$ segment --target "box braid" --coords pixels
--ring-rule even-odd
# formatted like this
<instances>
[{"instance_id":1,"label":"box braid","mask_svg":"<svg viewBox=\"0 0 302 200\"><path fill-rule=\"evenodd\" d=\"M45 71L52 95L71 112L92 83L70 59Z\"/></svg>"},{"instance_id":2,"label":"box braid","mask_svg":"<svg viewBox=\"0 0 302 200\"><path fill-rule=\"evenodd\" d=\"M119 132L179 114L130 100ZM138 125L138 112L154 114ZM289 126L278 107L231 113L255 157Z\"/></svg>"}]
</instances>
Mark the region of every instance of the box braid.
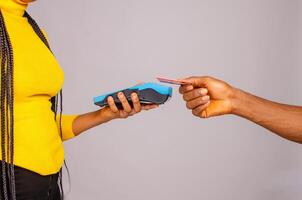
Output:
<instances>
[{"instance_id":1,"label":"box braid","mask_svg":"<svg viewBox=\"0 0 302 200\"><path fill-rule=\"evenodd\" d=\"M0 11L0 32L1 66L1 79L0 98L1 128L1 143L2 159L1 164L2 168L1 172L2 176L2 188L0 188L3 195L4 200L8 200L9 198L15 200L16 198L15 186L14 167L13 163L14 161L14 122L14 80L13 67L14 63L12 46L9 37L8 33L6 29L4 19L2 14ZM7 149L5 148L7 144Z\"/></svg>"},{"instance_id":2,"label":"box braid","mask_svg":"<svg viewBox=\"0 0 302 200\"><path fill-rule=\"evenodd\" d=\"M6 28L4 18L0 9L0 49L1 71L0 106L0 117L1 121L0 125L1 131L1 149L2 153L1 157L2 159L1 164L2 168L1 172L2 176L2 183L0 187L0 191L2 195L0 195L0 200L2 200L1 196L3 195L4 200L10 200L8 199L16 200L15 180L14 169L14 78L14 71L13 67L14 67L13 51L9 35ZM51 103L51 110L54 112L55 120L57 120L58 104L60 105L59 128L61 137L62 139L62 99L62 89L58 94L50 99ZM35 32L47 47L51 51L49 44L46 38L41 30L37 24L29 14L26 11L24 15L25 16ZM59 184L62 200L64 199L64 196L62 180L62 168L59 173ZM69 178L69 171L67 167L65 160L64 164L67 170L68 176Z\"/></svg>"}]
</instances>

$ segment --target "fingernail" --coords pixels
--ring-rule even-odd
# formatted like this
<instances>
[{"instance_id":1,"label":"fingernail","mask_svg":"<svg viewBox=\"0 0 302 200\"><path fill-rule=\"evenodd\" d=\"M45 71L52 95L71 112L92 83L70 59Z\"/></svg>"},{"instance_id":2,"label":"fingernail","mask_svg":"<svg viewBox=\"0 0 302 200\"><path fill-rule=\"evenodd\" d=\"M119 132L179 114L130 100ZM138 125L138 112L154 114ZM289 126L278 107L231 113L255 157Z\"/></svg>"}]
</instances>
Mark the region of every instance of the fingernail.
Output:
<instances>
[{"instance_id":1,"label":"fingernail","mask_svg":"<svg viewBox=\"0 0 302 200\"><path fill-rule=\"evenodd\" d=\"M122 93L118 93L118 96L121 97L124 95Z\"/></svg>"},{"instance_id":2,"label":"fingernail","mask_svg":"<svg viewBox=\"0 0 302 200\"><path fill-rule=\"evenodd\" d=\"M208 91L204 88L200 89L200 94L204 94Z\"/></svg>"},{"instance_id":3,"label":"fingernail","mask_svg":"<svg viewBox=\"0 0 302 200\"><path fill-rule=\"evenodd\" d=\"M192 87L194 86L190 85L185 88L188 90L192 90L194 88Z\"/></svg>"},{"instance_id":4,"label":"fingernail","mask_svg":"<svg viewBox=\"0 0 302 200\"><path fill-rule=\"evenodd\" d=\"M210 96L204 96L203 98L202 96L202 100L207 101L205 100L210 100Z\"/></svg>"}]
</instances>

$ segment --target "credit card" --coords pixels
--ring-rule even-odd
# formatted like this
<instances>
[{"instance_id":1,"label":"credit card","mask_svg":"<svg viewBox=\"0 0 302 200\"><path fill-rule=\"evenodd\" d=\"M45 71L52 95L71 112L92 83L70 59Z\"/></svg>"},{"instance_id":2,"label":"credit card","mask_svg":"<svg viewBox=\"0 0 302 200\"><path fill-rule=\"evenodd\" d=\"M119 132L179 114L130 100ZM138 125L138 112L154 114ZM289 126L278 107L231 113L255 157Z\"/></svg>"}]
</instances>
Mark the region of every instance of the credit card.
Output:
<instances>
[{"instance_id":1,"label":"credit card","mask_svg":"<svg viewBox=\"0 0 302 200\"><path fill-rule=\"evenodd\" d=\"M173 79L162 77L156 77L157 80L163 83L173 84L178 85L183 85L190 84L190 82L185 80L181 80Z\"/></svg>"}]
</instances>

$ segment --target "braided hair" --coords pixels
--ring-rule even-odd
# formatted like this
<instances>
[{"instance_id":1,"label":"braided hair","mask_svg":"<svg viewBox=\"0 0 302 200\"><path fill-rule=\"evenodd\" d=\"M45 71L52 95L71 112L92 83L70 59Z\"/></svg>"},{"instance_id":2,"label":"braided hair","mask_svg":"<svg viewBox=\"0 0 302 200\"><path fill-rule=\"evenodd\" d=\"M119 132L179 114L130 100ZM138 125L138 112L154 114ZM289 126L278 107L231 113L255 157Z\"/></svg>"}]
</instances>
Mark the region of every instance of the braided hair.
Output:
<instances>
[{"instance_id":1,"label":"braided hair","mask_svg":"<svg viewBox=\"0 0 302 200\"><path fill-rule=\"evenodd\" d=\"M10 39L1 10L0 11L0 47L1 75L0 102L0 115L1 123L0 121L1 135L1 149L2 153L1 158L2 158L1 163L2 169L0 173L2 174L2 183L0 187L0 193L1 191L0 199L2 199L1 196L3 196L4 200L10 200L8 199L16 200L15 178L14 171L14 68L14 58L13 51ZM62 93L62 89L58 94L50 99L51 103L51 109L54 113L55 120L57 120L58 106L60 104L59 111L59 130L62 139L62 127L61 123L62 117L62 100L63 102ZM25 11L24 15L35 32L46 46L51 51L49 44L45 36L33 18ZM62 180L62 169L60 169L59 174L58 183L60 188L61 198L64 199L63 185ZM69 171L67 167L65 160L64 164L67 170L68 175L69 177Z\"/></svg>"}]
</instances>

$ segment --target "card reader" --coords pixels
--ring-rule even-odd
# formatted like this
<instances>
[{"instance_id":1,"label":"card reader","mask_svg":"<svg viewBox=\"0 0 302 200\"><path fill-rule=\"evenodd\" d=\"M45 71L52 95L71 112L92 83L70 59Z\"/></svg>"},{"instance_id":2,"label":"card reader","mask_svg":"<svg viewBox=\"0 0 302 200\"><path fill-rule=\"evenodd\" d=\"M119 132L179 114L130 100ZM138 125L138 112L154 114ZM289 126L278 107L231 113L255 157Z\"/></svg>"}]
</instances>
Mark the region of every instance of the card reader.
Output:
<instances>
[{"instance_id":1,"label":"card reader","mask_svg":"<svg viewBox=\"0 0 302 200\"><path fill-rule=\"evenodd\" d=\"M107 100L109 96L112 96L116 104L119 109L122 109L122 105L117 95L119 92L123 92L125 96L131 105L132 106L131 94L133 93L137 93L140 101L142 105L150 104L154 104L158 105L163 104L170 98L172 97L172 87L167 86L158 84L156 83L148 82L150 83L146 83L135 86L125 89L111 93L95 97L94 98L94 104L102 107L107 106L108 106L108 104Z\"/></svg>"}]
</instances>

